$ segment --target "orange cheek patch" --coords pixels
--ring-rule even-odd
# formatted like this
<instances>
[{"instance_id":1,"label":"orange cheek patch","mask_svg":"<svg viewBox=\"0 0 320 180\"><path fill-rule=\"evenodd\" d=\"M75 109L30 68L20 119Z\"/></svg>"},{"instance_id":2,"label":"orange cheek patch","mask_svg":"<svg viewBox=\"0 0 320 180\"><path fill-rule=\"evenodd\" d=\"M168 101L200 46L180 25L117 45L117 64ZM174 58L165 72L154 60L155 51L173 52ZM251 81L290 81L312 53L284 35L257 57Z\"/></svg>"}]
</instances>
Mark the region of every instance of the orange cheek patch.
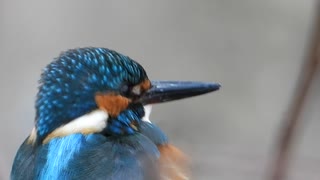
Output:
<instances>
[{"instance_id":1,"label":"orange cheek patch","mask_svg":"<svg viewBox=\"0 0 320 180\"><path fill-rule=\"evenodd\" d=\"M120 112L126 109L131 101L131 100L127 98L117 94L110 93L108 94L97 94L95 97L96 104L97 104L99 108L107 112L111 117L115 117L119 115Z\"/></svg>"},{"instance_id":2,"label":"orange cheek patch","mask_svg":"<svg viewBox=\"0 0 320 180\"><path fill-rule=\"evenodd\" d=\"M189 160L185 154L180 150L174 146L169 144L165 144L167 145L162 145L158 146L158 148L160 152L160 160L159 158L161 177L164 179L181 180L190 179L190 173Z\"/></svg>"},{"instance_id":3,"label":"orange cheek patch","mask_svg":"<svg viewBox=\"0 0 320 180\"><path fill-rule=\"evenodd\" d=\"M151 88L151 84L150 80L147 79L145 80L141 83L140 84L141 90L144 92L150 89Z\"/></svg>"}]
</instances>

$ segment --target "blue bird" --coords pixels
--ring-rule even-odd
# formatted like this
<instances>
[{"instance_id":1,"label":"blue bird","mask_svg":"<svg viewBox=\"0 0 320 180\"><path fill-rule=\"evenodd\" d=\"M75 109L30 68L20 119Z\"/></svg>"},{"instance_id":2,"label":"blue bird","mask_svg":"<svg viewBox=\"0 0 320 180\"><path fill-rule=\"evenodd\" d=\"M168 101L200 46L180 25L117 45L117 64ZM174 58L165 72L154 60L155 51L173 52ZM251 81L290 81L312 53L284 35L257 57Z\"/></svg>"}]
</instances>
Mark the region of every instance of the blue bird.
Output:
<instances>
[{"instance_id":1,"label":"blue bird","mask_svg":"<svg viewBox=\"0 0 320 180\"><path fill-rule=\"evenodd\" d=\"M188 179L190 174L188 163L188 159L183 152L170 143L162 130L150 121L149 117L151 109L150 105L194 96L218 90L221 86L216 83L188 82L176 81L150 81L142 66L130 58L114 51L104 48L91 48L72 49L64 52L44 69L41 78L35 105L36 110L35 125L31 133L20 147L15 157L11 173L11 180L29 180L33 179L48 180L57 179L61 180L78 179L108 179L112 180L133 179L139 180L150 179Z\"/></svg>"}]
</instances>

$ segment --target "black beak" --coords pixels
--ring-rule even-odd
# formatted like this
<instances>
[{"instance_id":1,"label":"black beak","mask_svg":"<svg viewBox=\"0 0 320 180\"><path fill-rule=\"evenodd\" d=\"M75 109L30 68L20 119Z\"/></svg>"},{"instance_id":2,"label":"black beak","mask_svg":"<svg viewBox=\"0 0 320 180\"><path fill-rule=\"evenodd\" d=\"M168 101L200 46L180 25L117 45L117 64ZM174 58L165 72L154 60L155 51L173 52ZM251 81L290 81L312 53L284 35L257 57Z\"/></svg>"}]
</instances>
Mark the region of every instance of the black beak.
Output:
<instances>
[{"instance_id":1,"label":"black beak","mask_svg":"<svg viewBox=\"0 0 320 180\"><path fill-rule=\"evenodd\" d=\"M148 104L152 104L171 101L186 98L203 94L218 90L221 86L220 84L216 83L193 82L191 81L151 81L152 88L147 91L147 92L143 94L139 101L144 105Z\"/></svg>"}]
</instances>

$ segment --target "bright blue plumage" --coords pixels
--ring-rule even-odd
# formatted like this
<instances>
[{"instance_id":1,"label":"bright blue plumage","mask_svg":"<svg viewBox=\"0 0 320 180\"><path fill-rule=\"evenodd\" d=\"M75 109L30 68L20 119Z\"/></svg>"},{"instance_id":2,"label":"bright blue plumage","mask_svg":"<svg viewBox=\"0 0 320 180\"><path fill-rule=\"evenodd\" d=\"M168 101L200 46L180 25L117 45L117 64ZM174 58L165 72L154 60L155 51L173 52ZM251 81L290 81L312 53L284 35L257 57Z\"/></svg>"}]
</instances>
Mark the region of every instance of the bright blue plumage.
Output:
<instances>
[{"instance_id":1,"label":"bright blue plumage","mask_svg":"<svg viewBox=\"0 0 320 180\"><path fill-rule=\"evenodd\" d=\"M58 139L54 139L40 148L38 153L46 154L46 162L41 162L42 159L36 159L36 164L43 164L43 166L37 166L36 171L38 179L81 179L91 177L96 177L93 179L105 179L114 176L114 179L124 179L115 177L127 177L131 176L141 180L148 172L145 171L144 163L148 164L149 167L155 166L156 159L159 157L159 152L154 144L147 138L140 134L113 139L114 137L107 137L97 134L93 134L85 136L81 134L75 134ZM145 160L140 157L148 157Z\"/></svg>"},{"instance_id":2,"label":"bright blue plumage","mask_svg":"<svg viewBox=\"0 0 320 180\"><path fill-rule=\"evenodd\" d=\"M30 135L19 148L14 161L11 173L11 180L31 180L35 179L46 180L57 179L61 180L78 179L108 179L112 180L133 179L137 180L154 179L184 179L188 177L188 168L184 154L173 146L168 144L167 138L160 128L143 118L146 114L144 105L169 101L207 93L218 89L221 85L195 82L175 82L171 81L163 82L151 82L142 66L128 57L111 50L103 48L81 48L64 52L45 68L41 76L39 89L35 106L36 110L35 127Z\"/></svg>"},{"instance_id":3,"label":"bright blue plumage","mask_svg":"<svg viewBox=\"0 0 320 180\"><path fill-rule=\"evenodd\" d=\"M128 57L111 50L103 48L83 48L79 49L71 50L63 53L45 68L41 77L39 90L36 103L36 119L38 134L42 138L56 128L72 120L97 108L97 106L94 100L95 92L119 91L123 85L135 85L147 78L147 76L142 66L132 60Z\"/></svg>"},{"instance_id":4,"label":"bright blue plumage","mask_svg":"<svg viewBox=\"0 0 320 180\"><path fill-rule=\"evenodd\" d=\"M114 137L110 136L108 137L98 134L85 135L79 134L75 134L58 139L54 139L47 144L36 147L33 147L25 142L20 148L17 154L11 178L16 179L90 179L94 177L93 179L128 179L124 177L133 177L133 179L157 179L157 165L156 161L159 156L159 152L156 146L156 142L153 142L143 134L136 134L132 136ZM144 121L142 127L149 126L148 130L152 131L150 124ZM165 144L165 140L161 142Z\"/></svg>"},{"instance_id":5,"label":"bright blue plumage","mask_svg":"<svg viewBox=\"0 0 320 180\"><path fill-rule=\"evenodd\" d=\"M120 94L126 94L118 90L128 90L128 87L123 88L122 86L131 86L137 84L148 77L142 67L128 57L119 54L114 51L102 48L84 48L82 49L71 50L61 54L60 57L46 67L42 75L36 103L36 116L37 142L32 145L25 142L19 149L12 172L11 179L25 179L25 169L32 169L29 173L27 179L86 179L90 177L108 179L122 179L129 176L138 179L144 179L153 171L152 176L157 176L155 172L156 160L159 156L159 152L155 144L142 134L136 132L129 124L134 121L142 125L141 119L144 115L143 105L133 104L126 110L120 113L118 117L110 117L106 129L99 134L95 134L83 135L79 133L70 135L60 138L55 138L46 144L42 144L42 140L52 131L62 125L78 117L98 108L94 98L96 92L112 92L116 91ZM143 168L150 171L143 170Z\"/></svg>"}]
</instances>

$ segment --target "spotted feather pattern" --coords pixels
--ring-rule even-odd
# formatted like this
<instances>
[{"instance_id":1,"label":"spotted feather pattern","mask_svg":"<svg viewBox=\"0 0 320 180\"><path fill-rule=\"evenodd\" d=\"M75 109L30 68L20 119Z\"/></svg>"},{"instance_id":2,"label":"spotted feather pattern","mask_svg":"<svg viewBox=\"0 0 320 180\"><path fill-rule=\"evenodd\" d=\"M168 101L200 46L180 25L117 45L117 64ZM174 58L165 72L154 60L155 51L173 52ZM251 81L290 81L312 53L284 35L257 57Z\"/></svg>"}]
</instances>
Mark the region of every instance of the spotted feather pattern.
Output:
<instances>
[{"instance_id":1,"label":"spotted feather pattern","mask_svg":"<svg viewBox=\"0 0 320 180\"><path fill-rule=\"evenodd\" d=\"M96 92L118 91L124 84L132 85L140 83L148 77L141 65L140 65L128 57L109 49L101 48L81 48L64 52L44 69L40 81L40 85L36 103L36 124L38 137L43 138L53 130L69 121L89 112L97 108L94 98Z\"/></svg>"},{"instance_id":2,"label":"spotted feather pattern","mask_svg":"<svg viewBox=\"0 0 320 180\"><path fill-rule=\"evenodd\" d=\"M188 173L187 160L182 152L173 146L168 145L168 139L158 126L141 120L145 113L143 106L138 103L129 103L127 109L121 110L117 116L108 117L107 125L101 132L85 133L79 132L53 137L47 142L43 141L45 137L56 129L98 108L94 98L97 93L113 93L127 96L121 91L140 83L143 91L151 87L143 67L128 57L109 49L101 48L81 48L64 52L45 68L41 76L39 89L36 102L36 127L30 137L20 147L15 158L11 174L12 180L39 179L107 179L113 180L132 179L142 180L149 179L188 179Z\"/></svg>"}]
</instances>

